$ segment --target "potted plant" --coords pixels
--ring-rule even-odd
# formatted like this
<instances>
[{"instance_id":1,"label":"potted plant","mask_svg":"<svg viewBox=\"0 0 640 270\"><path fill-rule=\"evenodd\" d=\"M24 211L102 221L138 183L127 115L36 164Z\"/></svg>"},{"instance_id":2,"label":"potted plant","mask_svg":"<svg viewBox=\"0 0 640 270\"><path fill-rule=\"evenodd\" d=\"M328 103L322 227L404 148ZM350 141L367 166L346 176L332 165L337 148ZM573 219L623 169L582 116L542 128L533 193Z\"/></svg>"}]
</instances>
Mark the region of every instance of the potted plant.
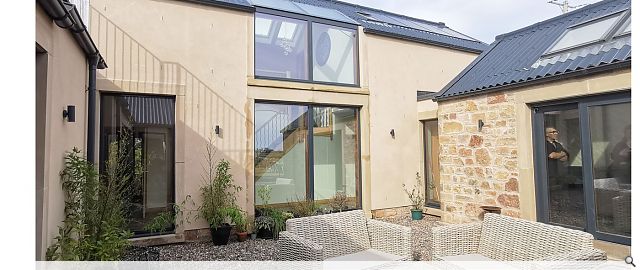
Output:
<instances>
[{"instance_id":1,"label":"potted plant","mask_svg":"<svg viewBox=\"0 0 640 270\"><path fill-rule=\"evenodd\" d=\"M260 216L255 219L255 226L257 233L257 237L264 239L269 239L273 238L273 229L275 225L275 223L272 217L265 215L261 216Z\"/></svg>"},{"instance_id":2,"label":"potted plant","mask_svg":"<svg viewBox=\"0 0 640 270\"><path fill-rule=\"evenodd\" d=\"M232 175L230 173L230 164L227 160L223 159L216 163L214 160L215 152L211 137L206 146L206 163L205 172L203 175L204 185L200 188L202 199L202 204L199 209L197 218L205 219L209 224L214 245L224 245L228 243L229 238L232 227L228 222L231 218L237 216L240 211L236 206L236 195L242 188L234 184Z\"/></svg>"},{"instance_id":3,"label":"potted plant","mask_svg":"<svg viewBox=\"0 0 640 270\"><path fill-rule=\"evenodd\" d=\"M405 192L408 196L411 202L411 214L412 220L421 220L423 216L422 215L422 207L424 204L425 197L423 193L423 189L422 180L419 173L416 173L416 183L413 187L411 191L407 190L406 184L403 184L403 188Z\"/></svg>"},{"instance_id":4,"label":"potted plant","mask_svg":"<svg viewBox=\"0 0 640 270\"><path fill-rule=\"evenodd\" d=\"M348 207L348 198L345 192L339 191L335 193L335 195L331 198L330 202L330 206L333 210L334 214L336 212L342 212L342 211L347 209Z\"/></svg>"},{"instance_id":5,"label":"potted plant","mask_svg":"<svg viewBox=\"0 0 640 270\"><path fill-rule=\"evenodd\" d=\"M247 239L248 235L247 228L247 221L246 214L242 211L239 215L235 216L232 219L234 223L236 231L236 234L239 242L243 242Z\"/></svg>"}]
</instances>

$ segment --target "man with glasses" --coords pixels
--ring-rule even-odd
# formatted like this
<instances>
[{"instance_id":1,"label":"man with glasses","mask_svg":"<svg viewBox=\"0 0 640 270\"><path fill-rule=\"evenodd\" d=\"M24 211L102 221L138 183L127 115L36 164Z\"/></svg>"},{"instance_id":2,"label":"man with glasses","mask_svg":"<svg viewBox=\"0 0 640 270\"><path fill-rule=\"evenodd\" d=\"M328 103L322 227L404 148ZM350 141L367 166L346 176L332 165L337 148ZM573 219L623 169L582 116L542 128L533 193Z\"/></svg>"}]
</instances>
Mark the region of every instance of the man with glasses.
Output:
<instances>
[{"instance_id":1,"label":"man with glasses","mask_svg":"<svg viewBox=\"0 0 640 270\"><path fill-rule=\"evenodd\" d=\"M557 141L558 137L558 131L553 127L546 127L545 130L546 145L547 163L547 168L548 176L550 184L562 184L559 180L559 174L560 162L565 162L568 160L569 154L562 145Z\"/></svg>"}]
</instances>

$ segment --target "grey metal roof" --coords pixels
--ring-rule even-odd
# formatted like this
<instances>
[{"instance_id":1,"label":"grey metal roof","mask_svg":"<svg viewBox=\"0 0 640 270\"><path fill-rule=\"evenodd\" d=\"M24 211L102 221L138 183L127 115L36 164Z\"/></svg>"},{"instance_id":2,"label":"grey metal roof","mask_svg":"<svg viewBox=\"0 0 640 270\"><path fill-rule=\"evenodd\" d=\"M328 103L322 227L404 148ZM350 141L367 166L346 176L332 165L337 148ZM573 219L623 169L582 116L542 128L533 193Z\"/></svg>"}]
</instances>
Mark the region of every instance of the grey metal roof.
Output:
<instances>
[{"instance_id":1,"label":"grey metal roof","mask_svg":"<svg viewBox=\"0 0 640 270\"><path fill-rule=\"evenodd\" d=\"M544 55L549 47L571 26L629 9L631 4L631 0L605 0L565 14L497 37L487 50L479 56L435 96L434 100L441 100L496 90L575 75L577 71L595 71L607 68L617 68L618 64L623 67L630 66L631 56L631 40L629 35L615 38L611 40L579 47L565 52L548 56Z\"/></svg>"},{"instance_id":2,"label":"grey metal roof","mask_svg":"<svg viewBox=\"0 0 640 270\"><path fill-rule=\"evenodd\" d=\"M335 9L359 23L364 28L364 32L408 40L466 51L480 53L488 47L485 43L458 32L446 26L444 23L427 21L376 9L334 0L291 0L295 2ZM376 20L367 19L362 13L372 15Z\"/></svg>"},{"instance_id":3,"label":"grey metal roof","mask_svg":"<svg viewBox=\"0 0 640 270\"><path fill-rule=\"evenodd\" d=\"M431 99L437 94L437 92L427 91L417 91L417 101L421 101Z\"/></svg>"},{"instance_id":4,"label":"grey metal roof","mask_svg":"<svg viewBox=\"0 0 640 270\"><path fill-rule=\"evenodd\" d=\"M367 7L334 0L286 0L294 2L337 10L362 26L364 30L364 32L439 46L476 53L480 53L489 47L487 44L449 28L444 23L428 21L405 16ZM249 0L182 0L193 2L237 9L253 12L255 8ZM376 20L368 19L361 13L371 14Z\"/></svg>"},{"instance_id":5,"label":"grey metal roof","mask_svg":"<svg viewBox=\"0 0 640 270\"><path fill-rule=\"evenodd\" d=\"M255 10L251 3L250 3L246 0L182 0L184 1L197 3L216 6L246 11L251 12Z\"/></svg>"}]
</instances>

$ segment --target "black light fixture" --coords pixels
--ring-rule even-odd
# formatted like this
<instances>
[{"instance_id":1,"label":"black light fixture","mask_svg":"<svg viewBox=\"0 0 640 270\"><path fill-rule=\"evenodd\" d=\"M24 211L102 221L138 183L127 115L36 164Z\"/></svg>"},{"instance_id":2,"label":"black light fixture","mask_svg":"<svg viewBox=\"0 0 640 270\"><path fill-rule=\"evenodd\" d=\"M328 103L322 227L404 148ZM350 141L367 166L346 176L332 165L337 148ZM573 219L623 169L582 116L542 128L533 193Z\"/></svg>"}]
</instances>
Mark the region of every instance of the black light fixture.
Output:
<instances>
[{"instance_id":1,"label":"black light fixture","mask_svg":"<svg viewBox=\"0 0 640 270\"><path fill-rule=\"evenodd\" d=\"M478 130L481 131L482 131L482 127L486 124L480 119L478 121Z\"/></svg>"},{"instance_id":2,"label":"black light fixture","mask_svg":"<svg viewBox=\"0 0 640 270\"><path fill-rule=\"evenodd\" d=\"M392 137L393 138L395 139L395 130L393 129L391 129L390 134Z\"/></svg>"},{"instance_id":3,"label":"black light fixture","mask_svg":"<svg viewBox=\"0 0 640 270\"><path fill-rule=\"evenodd\" d=\"M221 131L221 129L218 124L217 126L216 124L215 129L215 133L216 135L220 135Z\"/></svg>"},{"instance_id":4,"label":"black light fixture","mask_svg":"<svg viewBox=\"0 0 640 270\"><path fill-rule=\"evenodd\" d=\"M63 110L63 119L66 118L68 122L75 122L75 106L73 105L68 105L66 110Z\"/></svg>"}]
</instances>

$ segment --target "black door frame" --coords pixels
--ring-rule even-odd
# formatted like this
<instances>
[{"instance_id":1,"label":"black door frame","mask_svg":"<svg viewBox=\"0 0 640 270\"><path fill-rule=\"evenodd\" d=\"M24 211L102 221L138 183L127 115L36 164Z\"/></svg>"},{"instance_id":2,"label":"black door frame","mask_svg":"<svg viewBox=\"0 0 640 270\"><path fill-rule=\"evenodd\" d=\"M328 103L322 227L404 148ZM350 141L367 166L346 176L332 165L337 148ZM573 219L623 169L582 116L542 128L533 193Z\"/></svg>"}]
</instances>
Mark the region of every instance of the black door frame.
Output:
<instances>
[{"instance_id":1,"label":"black door frame","mask_svg":"<svg viewBox=\"0 0 640 270\"><path fill-rule=\"evenodd\" d=\"M544 140L544 112L553 111L563 109L578 109L580 131L580 136L582 159L582 168L583 188L585 211L585 228L578 228L561 224L553 224L575 229L584 230L594 235L596 239L628 245L632 244L630 237L597 231L595 201L593 177L593 166L591 142L589 116L589 107L624 103L631 103L631 97L630 88L623 92L566 100L534 104L531 105L533 112L532 116L533 124L534 170L534 176L536 192L536 208L537 220L545 223L549 223L549 198L547 178L546 158L545 149L541 144Z\"/></svg>"}]
</instances>

